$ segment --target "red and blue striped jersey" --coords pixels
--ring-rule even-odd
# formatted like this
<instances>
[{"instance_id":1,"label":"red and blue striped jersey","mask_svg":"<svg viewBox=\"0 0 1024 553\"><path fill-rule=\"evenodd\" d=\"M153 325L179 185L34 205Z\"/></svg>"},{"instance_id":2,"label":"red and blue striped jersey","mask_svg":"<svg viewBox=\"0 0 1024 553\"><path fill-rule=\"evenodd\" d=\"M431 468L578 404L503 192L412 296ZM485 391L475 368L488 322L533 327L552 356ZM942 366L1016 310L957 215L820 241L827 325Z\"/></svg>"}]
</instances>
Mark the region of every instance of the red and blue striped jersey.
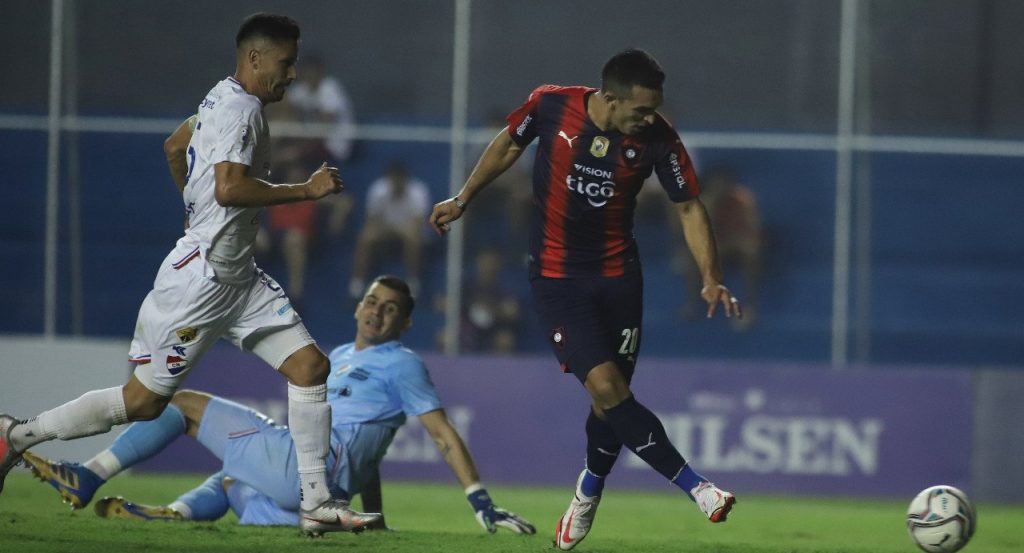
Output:
<instances>
[{"instance_id":1,"label":"red and blue striped jersey","mask_svg":"<svg viewBox=\"0 0 1024 553\"><path fill-rule=\"evenodd\" d=\"M533 172L533 196L534 212L530 242L531 274L556 278L569 278L593 276L620 276L640 266L633 226L636 198L645 180L655 171L671 201L680 202L696 198L700 191L697 179L684 145L673 127L659 113L654 123L635 135L626 135L617 131L602 131L587 115L587 99L596 89L580 86L566 87L545 85L534 89L527 102L507 116L508 132L515 143L523 147L539 137Z\"/></svg>"}]
</instances>

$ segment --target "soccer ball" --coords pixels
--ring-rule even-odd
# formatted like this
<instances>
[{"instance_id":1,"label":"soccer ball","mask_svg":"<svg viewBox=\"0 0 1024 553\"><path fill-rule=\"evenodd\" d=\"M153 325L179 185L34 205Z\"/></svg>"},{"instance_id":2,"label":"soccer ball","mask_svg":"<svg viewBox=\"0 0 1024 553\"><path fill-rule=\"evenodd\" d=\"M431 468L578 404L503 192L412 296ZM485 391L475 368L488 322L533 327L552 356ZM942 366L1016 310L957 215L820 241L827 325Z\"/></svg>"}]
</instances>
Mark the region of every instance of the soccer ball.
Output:
<instances>
[{"instance_id":1,"label":"soccer ball","mask_svg":"<svg viewBox=\"0 0 1024 553\"><path fill-rule=\"evenodd\" d=\"M976 512L970 501L962 491L954 487L946 485L936 485L922 491L911 501L907 515L907 526L911 537L922 550L931 553L951 553L959 550L969 541L976 528Z\"/></svg>"}]
</instances>

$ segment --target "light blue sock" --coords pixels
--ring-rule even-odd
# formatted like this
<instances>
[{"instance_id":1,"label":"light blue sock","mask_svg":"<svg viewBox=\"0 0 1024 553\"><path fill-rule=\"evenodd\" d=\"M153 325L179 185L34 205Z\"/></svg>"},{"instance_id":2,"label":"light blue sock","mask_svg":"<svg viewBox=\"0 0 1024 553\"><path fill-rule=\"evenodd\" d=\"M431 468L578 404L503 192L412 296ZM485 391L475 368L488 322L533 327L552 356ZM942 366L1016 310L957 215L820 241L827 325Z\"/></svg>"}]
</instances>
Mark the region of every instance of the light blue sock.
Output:
<instances>
[{"instance_id":1,"label":"light blue sock","mask_svg":"<svg viewBox=\"0 0 1024 553\"><path fill-rule=\"evenodd\" d=\"M680 471L678 475L671 481L689 495L691 490L702 482L708 480L692 469L689 464L686 464Z\"/></svg>"},{"instance_id":2,"label":"light blue sock","mask_svg":"<svg viewBox=\"0 0 1024 553\"><path fill-rule=\"evenodd\" d=\"M228 497L223 487L224 473L218 472L207 479L203 484L184 494L169 505L182 514L185 519L196 521L212 521L217 520L225 514L229 507Z\"/></svg>"},{"instance_id":3,"label":"light blue sock","mask_svg":"<svg viewBox=\"0 0 1024 553\"><path fill-rule=\"evenodd\" d=\"M145 460L159 452L185 432L186 422L184 415L176 406L169 404L157 419L133 423L119 436L115 439L109 449L120 464L122 468L127 468Z\"/></svg>"},{"instance_id":4,"label":"light blue sock","mask_svg":"<svg viewBox=\"0 0 1024 553\"><path fill-rule=\"evenodd\" d=\"M589 497L598 497L602 494L605 482L605 478L594 475L590 470L586 470L580 484L580 489L583 494Z\"/></svg>"}]
</instances>

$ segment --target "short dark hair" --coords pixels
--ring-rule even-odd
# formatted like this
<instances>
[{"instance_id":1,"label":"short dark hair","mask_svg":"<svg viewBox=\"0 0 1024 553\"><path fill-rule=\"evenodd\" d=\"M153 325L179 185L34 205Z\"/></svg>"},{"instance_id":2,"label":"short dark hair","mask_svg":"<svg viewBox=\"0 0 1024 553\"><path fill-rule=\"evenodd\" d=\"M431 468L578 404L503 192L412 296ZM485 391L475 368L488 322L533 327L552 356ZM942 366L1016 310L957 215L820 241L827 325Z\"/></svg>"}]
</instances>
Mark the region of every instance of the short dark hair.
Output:
<instances>
[{"instance_id":1,"label":"short dark hair","mask_svg":"<svg viewBox=\"0 0 1024 553\"><path fill-rule=\"evenodd\" d=\"M236 47L241 47L242 43L253 38L260 37L275 41L298 41L300 37L300 29L298 23L290 17L263 12L259 12L246 17L243 21L236 35Z\"/></svg>"},{"instance_id":2,"label":"short dark hair","mask_svg":"<svg viewBox=\"0 0 1024 553\"><path fill-rule=\"evenodd\" d=\"M415 306L415 299L408 284L402 279L393 275L382 275L375 278L371 284L379 284L387 287L397 292L401 295L401 299L400 306L405 316L409 317L413 311Z\"/></svg>"},{"instance_id":3,"label":"short dark hair","mask_svg":"<svg viewBox=\"0 0 1024 553\"><path fill-rule=\"evenodd\" d=\"M620 95L628 96L635 85L654 90L661 90L665 79L665 73L652 55L642 49L627 49L618 53L608 60L602 71L602 89L614 92Z\"/></svg>"}]
</instances>

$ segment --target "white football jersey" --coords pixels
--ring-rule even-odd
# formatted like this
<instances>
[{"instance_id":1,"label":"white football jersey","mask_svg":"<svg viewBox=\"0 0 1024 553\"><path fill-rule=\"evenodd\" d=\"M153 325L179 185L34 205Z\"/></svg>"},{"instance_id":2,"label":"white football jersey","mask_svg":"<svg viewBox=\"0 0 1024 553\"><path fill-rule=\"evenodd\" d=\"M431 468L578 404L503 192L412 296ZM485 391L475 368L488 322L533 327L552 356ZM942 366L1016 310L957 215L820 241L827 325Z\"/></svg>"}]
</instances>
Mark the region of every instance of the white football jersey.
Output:
<instances>
[{"instance_id":1,"label":"white football jersey","mask_svg":"<svg viewBox=\"0 0 1024 553\"><path fill-rule=\"evenodd\" d=\"M261 179L269 178L270 160L269 127L263 115L263 105L258 98L246 92L236 79L229 77L216 84L199 105L196 126L187 151L188 175L183 196L190 227L175 249L191 251L198 247L206 266L206 275L226 284L243 284L253 280L255 264L253 249L259 226L260 208L224 207L215 200L215 164L226 161L248 165L248 176Z\"/></svg>"}]
</instances>

